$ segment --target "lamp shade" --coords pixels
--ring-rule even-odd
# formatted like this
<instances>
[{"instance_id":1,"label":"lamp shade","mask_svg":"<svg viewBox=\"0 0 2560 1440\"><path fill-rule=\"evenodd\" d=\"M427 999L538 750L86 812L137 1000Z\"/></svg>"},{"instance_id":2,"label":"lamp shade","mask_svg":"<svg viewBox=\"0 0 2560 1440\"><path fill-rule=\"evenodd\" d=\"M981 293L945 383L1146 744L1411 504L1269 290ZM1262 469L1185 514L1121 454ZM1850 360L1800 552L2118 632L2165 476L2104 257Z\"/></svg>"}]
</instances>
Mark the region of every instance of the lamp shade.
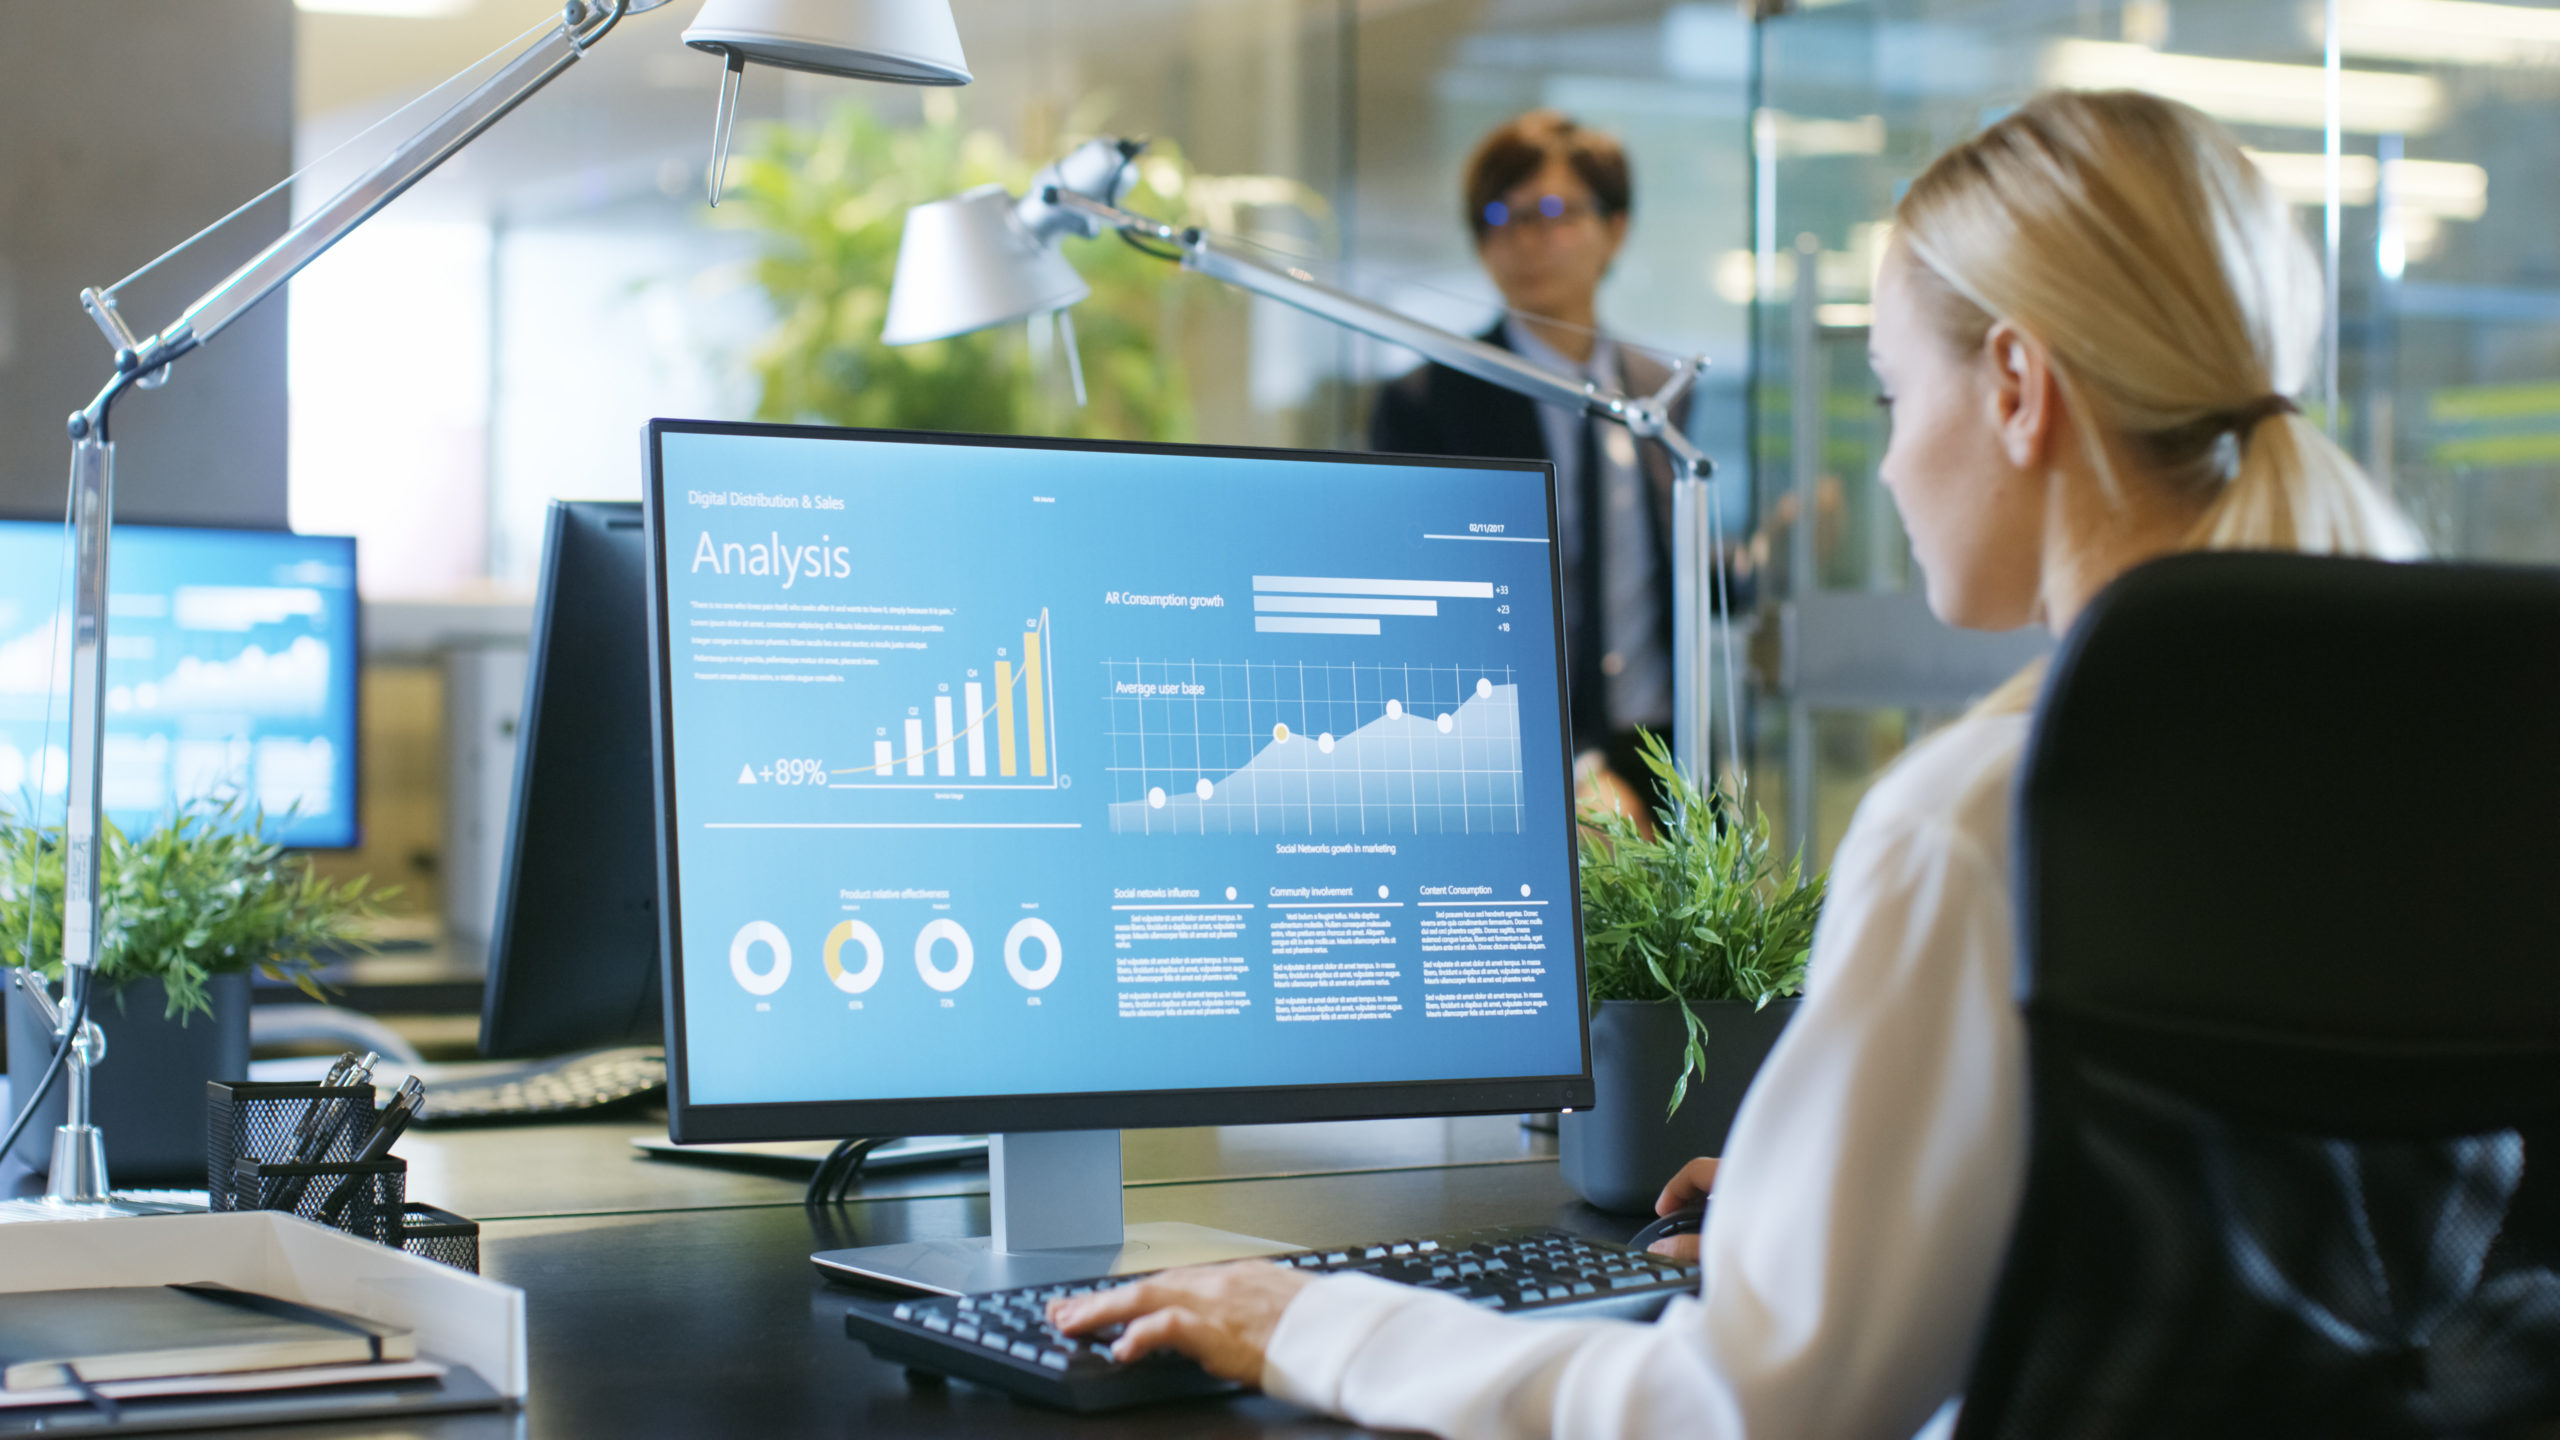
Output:
<instances>
[{"instance_id":1,"label":"lamp shade","mask_svg":"<svg viewBox=\"0 0 2560 1440\"><path fill-rule=\"evenodd\" d=\"M946 199L912 207L906 216L883 334L885 344L902 345L941 339L1071 306L1089 296L1089 288L1056 250L1036 239L1016 215L1014 199L1000 186L989 184Z\"/></svg>"},{"instance_id":2,"label":"lamp shade","mask_svg":"<svg viewBox=\"0 0 2560 1440\"><path fill-rule=\"evenodd\" d=\"M707 0L682 38L688 46L761 64L850 78L921 85L962 85L972 81L947 0Z\"/></svg>"}]
</instances>

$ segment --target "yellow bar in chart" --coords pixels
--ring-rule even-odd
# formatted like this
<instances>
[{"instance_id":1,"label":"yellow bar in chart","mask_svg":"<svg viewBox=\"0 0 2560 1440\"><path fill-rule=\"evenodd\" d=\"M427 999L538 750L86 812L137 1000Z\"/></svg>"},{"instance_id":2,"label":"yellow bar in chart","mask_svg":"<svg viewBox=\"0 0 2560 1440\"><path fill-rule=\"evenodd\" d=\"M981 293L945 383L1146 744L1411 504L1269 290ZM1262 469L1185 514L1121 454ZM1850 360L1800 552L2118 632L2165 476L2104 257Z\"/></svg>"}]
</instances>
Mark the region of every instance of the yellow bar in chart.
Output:
<instances>
[{"instance_id":1,"label":"yellow bar in chart","mask_svg":"<svg viewBox=\"0 0 2560 1440\"><path fill-rule=\"evenodd\" d=\"M995 662L997 742L999 753L999 774L1007 778L1017 774L1012 688L1012 668L1011 661L1000 659Z\"/></svg>"},{"instance_id":2,"label":"yellow bar in chart","mask_svg":"<svg viewBox=\"0 0 2560 1440\"><path fill-rule=\"evenodd\" d=\"M1040 652L1040 634L1037 630L1024 633L1023 665L1025 688L1029 774L1042 777L1048 773L1045 737L1042 670Z\"/></svg>"}]
</instances>

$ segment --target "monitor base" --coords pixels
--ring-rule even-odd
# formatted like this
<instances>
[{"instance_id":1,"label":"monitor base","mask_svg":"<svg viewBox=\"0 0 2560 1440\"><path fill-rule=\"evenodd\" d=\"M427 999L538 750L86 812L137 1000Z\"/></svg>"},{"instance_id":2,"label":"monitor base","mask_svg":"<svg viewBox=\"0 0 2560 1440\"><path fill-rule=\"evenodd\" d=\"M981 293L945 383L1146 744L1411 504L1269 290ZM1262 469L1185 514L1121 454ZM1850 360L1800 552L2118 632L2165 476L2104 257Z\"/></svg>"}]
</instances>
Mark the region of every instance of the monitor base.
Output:
<instances>
[{"instance_id":1,"label":"monitor base","mask_svg":"<svg viewBox=\"0 0 2560 1440\"><path fill-rule=\"evenodd\" d=\"M942 1294L968 1294L1033 1285L1068 1283L1118 1275L1288 1253L1305 1247L1178 1222L1156 1222L1127 1225L1122 1243L1012 1252L997 1251L990 1236L821 1251L811 1255L812 1264L832 1277Z\"/></svg>"}]
</instances>

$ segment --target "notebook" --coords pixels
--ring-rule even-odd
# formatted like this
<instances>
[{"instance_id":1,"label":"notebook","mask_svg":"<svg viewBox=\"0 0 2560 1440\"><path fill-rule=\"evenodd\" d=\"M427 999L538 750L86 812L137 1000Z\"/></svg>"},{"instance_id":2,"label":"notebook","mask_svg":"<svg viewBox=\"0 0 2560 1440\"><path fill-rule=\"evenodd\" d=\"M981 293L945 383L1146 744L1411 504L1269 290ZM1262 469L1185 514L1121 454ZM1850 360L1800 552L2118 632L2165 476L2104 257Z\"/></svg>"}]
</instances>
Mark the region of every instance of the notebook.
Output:
<instances>
[{"instance_id":1,"label":"notebook","mask_svg":"<svg viewBox=\"0 0 2560 1440\"><path fill-rule=\"evenodd\" d=\"M415 1340L411 1332L337 1312L208 1283L204 1284L35 1291L10 1294L0 1306L0 1389L16 1391L129 1380L415 1359Z\"/></svg>"}]
</instances>

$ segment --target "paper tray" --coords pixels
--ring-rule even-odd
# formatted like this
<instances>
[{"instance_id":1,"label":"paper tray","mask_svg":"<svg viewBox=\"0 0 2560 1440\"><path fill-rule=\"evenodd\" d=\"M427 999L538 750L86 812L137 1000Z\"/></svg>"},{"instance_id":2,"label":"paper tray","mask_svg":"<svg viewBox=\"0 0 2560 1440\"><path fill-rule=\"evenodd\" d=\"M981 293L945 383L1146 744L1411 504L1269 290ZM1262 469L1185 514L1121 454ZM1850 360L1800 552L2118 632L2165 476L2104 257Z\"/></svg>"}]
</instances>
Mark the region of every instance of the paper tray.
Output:
<instances>
[{"instance_id":1,"label":"paper tray","mask_svg":"<svg viewBox=\"0 0 2560 1440\"><path fill-rule=\"evenodd\" d=\"M364 1416L515 1405L527 1391L524 1297L520 1290L273 1211L0 1224L0 1292L208 1281L346 1312L413 1330L420 1351L456 1368L440 1382L418 1382L411 1388L360 1386L336 1395L323 1391L206 1397L190 1401L133 1402L122 1426L108 1426L90 1411L75 1423L62 1411L47 1411L55 1434L71 1428L132 1430L254 1423L259 1419ZM0 1435L15 1433L12 1425L32 1412L0 1412ZM196 1418L179 1418L180 1410L205 1412Z\"/></svg>"}]
</instances>

